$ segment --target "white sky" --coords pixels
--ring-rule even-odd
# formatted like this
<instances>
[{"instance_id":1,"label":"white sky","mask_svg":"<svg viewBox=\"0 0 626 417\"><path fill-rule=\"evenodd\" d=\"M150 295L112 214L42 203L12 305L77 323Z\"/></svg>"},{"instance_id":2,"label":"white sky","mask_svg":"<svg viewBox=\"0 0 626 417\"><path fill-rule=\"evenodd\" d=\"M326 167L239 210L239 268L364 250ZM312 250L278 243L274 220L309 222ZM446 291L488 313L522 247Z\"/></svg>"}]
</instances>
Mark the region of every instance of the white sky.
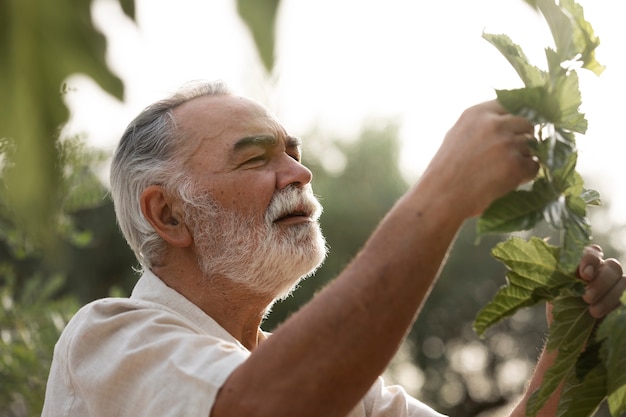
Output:
<instances>
[{"instance_id":1,"label":"white sky","mask_svg":"<svg viewBox=\"0 0 626 417\"><path fill-rule=\"evenodd\" d=\"M544 66L543 48L549 45L551 37L543 20L520 0L458 0L436 1L402 0L282 0L277 27L277 61L274 75L269 79L264 73L251 38L237 14L234 0L137 0L137 24L125 19L115 0L96 0L93 11L110 42L109 63L126 84L125 101L121 103L102 92L93 82L82 76L74 76L68 82L74 89L67 98L73 115L68 127L70 133L85 132L93 145L112 151L127 123L148 104L165 96L187 81L198 79L224 79L237 92L262 102L275 112L290 132L303 137L313 129L334 135L355 136L366 123L393 120L401 125L402 166L411 178L423 170L447 131L467 106L495 97L494 88L516 88L522 85L510 66L495 48L481 38L482 32L505 33L521 46L534 64ZM623 52L626 33L621 6L614 0L579 0L602 43L597 52L597 59L608 68L599 78L586 71L580 71L584 109L590 124L587 134L579 138L579 169L589 186L597 189L612 206L612 218L622 224L626 223L626 189L623 185L622 165L625 161L624 133L621 129L626 91L626 58Z\"/></svg>"}]
</instances>

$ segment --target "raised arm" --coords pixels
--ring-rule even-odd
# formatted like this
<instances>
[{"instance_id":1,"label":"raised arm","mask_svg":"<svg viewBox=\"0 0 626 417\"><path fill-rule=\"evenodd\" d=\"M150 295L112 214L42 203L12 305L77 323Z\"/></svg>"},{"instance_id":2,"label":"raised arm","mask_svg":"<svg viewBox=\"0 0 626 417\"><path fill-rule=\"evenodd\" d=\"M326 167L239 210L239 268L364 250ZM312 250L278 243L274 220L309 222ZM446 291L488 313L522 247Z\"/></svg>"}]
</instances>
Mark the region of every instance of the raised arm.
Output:
<instances>
[{"instance_id":1,"label":"raised arm","mask_svg":"<svg viewBox=\"0 0 626 417\"><path fill-rule=\"evenodd\" d=\"M450 245L464 220L481 213L493 200L533 177L537 171L537 165L530 155L527 144L531 128L527 120L507 114L497 102L489 101L466 110L446 136L441 147L422 177L394 206L353 261L338 278L275 331L272 337L254 350L249 359L233 372L218 394L212 413L213 417L234 416L345 416L363 396L391 359L411 325L435 280Z\"/></svg>"}]
</instances>

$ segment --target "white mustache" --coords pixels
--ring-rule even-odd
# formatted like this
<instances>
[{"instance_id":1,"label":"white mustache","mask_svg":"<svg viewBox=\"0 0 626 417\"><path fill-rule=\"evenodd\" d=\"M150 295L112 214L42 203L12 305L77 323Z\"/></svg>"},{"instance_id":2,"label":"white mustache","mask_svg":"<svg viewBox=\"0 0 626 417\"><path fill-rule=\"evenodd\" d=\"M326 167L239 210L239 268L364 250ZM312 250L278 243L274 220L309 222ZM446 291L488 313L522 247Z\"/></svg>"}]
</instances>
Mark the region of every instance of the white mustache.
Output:
<instances>
[{"instance_id":1,"label":"white mustache","mask_svg":"<svg viewBox=\"0 0 626 417\"><path fill-rule=\"evenodd\" d=\"M297 213L305 215L315 221L319 219L323 210L321 205L313 193L309 184L300 188L292 185L276 192L273 197L266 212L265 218L267 222L272 223L278 219L287 215Z\"/></svg>"}]
</instances>

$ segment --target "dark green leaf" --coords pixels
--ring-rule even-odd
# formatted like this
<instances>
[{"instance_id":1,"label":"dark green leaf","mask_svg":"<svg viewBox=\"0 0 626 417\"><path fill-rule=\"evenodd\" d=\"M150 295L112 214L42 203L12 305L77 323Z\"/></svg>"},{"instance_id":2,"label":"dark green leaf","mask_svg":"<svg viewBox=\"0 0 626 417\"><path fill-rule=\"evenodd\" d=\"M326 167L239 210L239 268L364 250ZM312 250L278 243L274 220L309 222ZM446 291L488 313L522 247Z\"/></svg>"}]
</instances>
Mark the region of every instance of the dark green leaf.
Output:
<instances>
[{"instance_id":1,"label":"dark green leaf","mask_svg":"<svg viewBox=\"0 0 626 417\"><path fill-rule=\"evenodd\" d=\"M606 369L601 365L590 370L583 379L579 379L575 375L571 374L567 380L562 392L557 412L557 417L586 417L591 416L601 403L606 396Z\"/></svg>"},{"instance_id":2,"label":"dark green leaf","mask_svg":"<svg viewBox=\"0 0 626 417\"><path fill-rule=\"evenodd\" d=\"M483 334L486 329L504 318L513 314L520 308L532 305L539 301L553 298L557 290L574 283L576 279L560 272L557 267L558 248L547 244L544 240L534 237L527 241L514 237L495 246L492 251L492 255L507 266L507 285L501 288L492 300L478 314L474 322L474 328L479 335Z\"/></svg>"},{"instance_id":3,"label":"dark green leaf","mask_svg":"<svg viewBox=\"0 0 626 417\"><path fill-rule=\"evenodd\" d=\"M563 167L567 162L567 160L572 152L575 152L575 143L566 136L561 135L561 132L557 131L540 140L535 149L535 154L541 163L551 171Z\"/></svg>"},{"instance_id":4,"label":"dark green leaf","mask_svg":"<svg viewBox=\"0 0 626 417\"><path fill-rule=\"evenodd\" d=\"M119 0L120 2L121 7L125 14L130 18L134 20L135 18L135 0Z\"/></svg>"},{"instance_id":5,"label":"dark green leaf","mask_svg":"<svg viewBox=\"0 0 626 417\"><path fill-rule=\"evenodd\" d=\"M545 180L540 179L534 182L532 190L528 191L524 190L516 190L495 201L490 206L479 219L477 223L477 232L479 236L491 233L507 233L520 230L528 230L535 226L542 218L544 208L552 201L558 197Z\"/></svg>"},{"instance_id":6,"label":"dark green leaf","mask_svg":"<svg viewBox=\"0 0 626 417\"><path fill-rule=\"evenodd\" d=\"M605 355L606 353L605 363L608 374L607 379L608 401L609 406L612 416L620 416L626 412L626 372L623 372L626 368L626 293L625 291L622 297L622 306L612 312L606 317L599 327L597 338L604 339Z\"/></svg>"},{"instance_id":7,"label":"dark green leaf","mask_svg":"<svg viewBox=\"0 0 626 417\"><path fill-rule=\"evenodd\" d=\"M591 227L588 221L584 215L579 213L580 209L585 210L585 203L580 197L568 196L566 199L566 209L563 214L563 232L562 245L559 262L561 269L567 272L574 272L577 266L585 246L587 246L591 240Z\"/></svg>"},{"instance_id":8,"label":"dark green leaf","mask_svg":"<svg viewBox=\"0 0 626 417\"><path fill-rule=\"evenodd\" d=\"M549 351L559 351L554 363L544 374L542 385L531 397L527 406L527 415L535 415L562 382L574 374L576 360L588 341L596 321L589 313L587 304L577 295L567 295L554 299L553 304L553 323L550 329L548 340L546 347Z\"/></svg>"}]
</instances>

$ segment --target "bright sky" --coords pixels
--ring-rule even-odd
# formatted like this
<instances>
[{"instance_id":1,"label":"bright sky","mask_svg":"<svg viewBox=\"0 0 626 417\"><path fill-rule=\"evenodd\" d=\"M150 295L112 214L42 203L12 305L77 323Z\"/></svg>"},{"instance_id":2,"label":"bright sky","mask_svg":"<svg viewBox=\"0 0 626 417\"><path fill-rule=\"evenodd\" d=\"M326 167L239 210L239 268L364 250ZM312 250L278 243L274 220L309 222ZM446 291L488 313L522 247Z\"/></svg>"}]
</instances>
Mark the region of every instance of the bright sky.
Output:
<instances>
[{"instance_id":1,"label":"bright sky","mask_svg":"<svg viewBox=\"0 0 626 417\"><path fill-rule=\"evenodd\" d=\"M168 94L187 81L198 79L224 79L237 92L262 102L274 111L292 134L302 136L313 129L335 136L355 136L363 125L393 120L400 124L403 147L401 163L408 176L414 178L423 170L447 131L467 106L495 97L494 88L516 88L522 85L510 66L495 48L481 38L482 32L505 33L521 46L534 64L544 67L543 47L550 45L551 37L543 20L520 0L457 0L435 1L385 0L282 0L277 29L277 60L275 74L269 79L264 73L250 36L236 13L234 0L211 1L201 0L137 0L137 25L124 18L115 0L95 0L94 15L110 41L109 62L126 84L126 99L121 103L102 92L91 80L77 75L68 81L75 90L67 97L73 116L68 128L70 132L86 132L92 145L112 150L128 122L144 107ZM590 124L587 134L579 138L579 169L589 186L598 190L612 205L612 217L621 224L626 223L626 189L620 167L625 161L621 121L624 117L622 101L626 94L626 59L623 51L626 31L619 3L611 0L579 0L602 43L597 52L597 59L608 68L599 78L586 71L580 71L584 109Z\"/></svg>"}]
</instances>

